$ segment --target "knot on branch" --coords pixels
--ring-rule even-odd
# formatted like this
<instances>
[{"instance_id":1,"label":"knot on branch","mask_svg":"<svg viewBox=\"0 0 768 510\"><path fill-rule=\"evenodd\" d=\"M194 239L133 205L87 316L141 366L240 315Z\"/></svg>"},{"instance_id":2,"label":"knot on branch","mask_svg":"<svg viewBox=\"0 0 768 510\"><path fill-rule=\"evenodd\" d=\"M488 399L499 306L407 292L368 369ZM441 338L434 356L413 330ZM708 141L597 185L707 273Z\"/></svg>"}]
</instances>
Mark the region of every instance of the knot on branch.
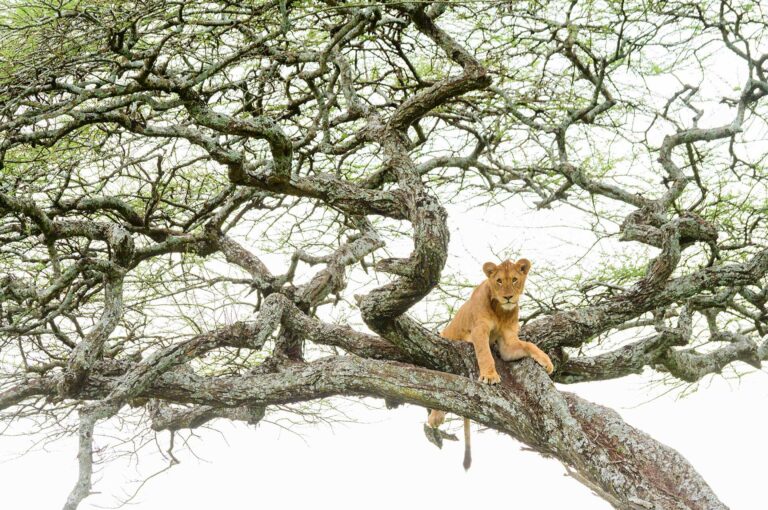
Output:
<instances>
[{"instance_id":1,"label":"knot on branch","mask_svg":"<svg viewBox=\"0 0 768 510\"><path fill-rule=\"evenodd\" d=\"M125 229L118 225L110 225L107 229L107 235L108 242L114 253L114 259L121 267L128 267L132 260L135 250L134 240L131 234Z\"/></svg>"},{"instance_id":2,"label":"knot on branch","mask_svg":"<svg viewBox=\"0 0 768 510\"><path fill-rule=\"evenodd\" d=\"M412 278L414 275L413 268L410 259L394 258L385 258L387 259L382 259L377 262L374 267L376 271L379 271L397 275L408 278Z\"/></svg>"},{"instance_id":3,"label":"knot on branch","mask_svg":"<svg viewBox=\"0 0 768 510\"><path fill-rule=\"evenodd\" d=\"M690 340L692 333L692 319L693 315L692 311L687 305L680 309L677 325L676 327L667 326L664 322L664 318L673 314L675 312L669 313L658 313L656 323L654 326L659 335L657 342L655 342L655 347L661 347L666 348L673 345L686 345Z\"/></svg>"}]
</instances>

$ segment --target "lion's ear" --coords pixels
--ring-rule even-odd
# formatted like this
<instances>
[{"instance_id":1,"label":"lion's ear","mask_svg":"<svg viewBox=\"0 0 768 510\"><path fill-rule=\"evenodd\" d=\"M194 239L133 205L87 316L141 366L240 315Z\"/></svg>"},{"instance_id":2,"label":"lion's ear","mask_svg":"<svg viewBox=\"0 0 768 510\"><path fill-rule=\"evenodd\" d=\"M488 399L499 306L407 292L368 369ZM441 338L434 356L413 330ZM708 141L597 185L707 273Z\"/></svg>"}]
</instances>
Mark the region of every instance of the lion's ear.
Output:
<instances>
[{"instance_id":1,"label":"lion's ear","mask_svg":"<svg viewBox=\"0 0 768 510\"><path fill-rule=\"evenodd\" d=\"M527 259L523 258L517 261L515 265L518 270L524 274L528 275L527 274L531 266L531 262Z\"/></svg>"},{"instance_id":2,"label":"lion's ear","mask_svg":"<svg viewBox=\"0 0 768 510\"><path fill-rule=\"evenodd\" d=\"M483 266L483 272L484 272L486 276L490 278L491 273L497 268L496 264L492 262L486 262Z\"/></svg>"}]
</instances>

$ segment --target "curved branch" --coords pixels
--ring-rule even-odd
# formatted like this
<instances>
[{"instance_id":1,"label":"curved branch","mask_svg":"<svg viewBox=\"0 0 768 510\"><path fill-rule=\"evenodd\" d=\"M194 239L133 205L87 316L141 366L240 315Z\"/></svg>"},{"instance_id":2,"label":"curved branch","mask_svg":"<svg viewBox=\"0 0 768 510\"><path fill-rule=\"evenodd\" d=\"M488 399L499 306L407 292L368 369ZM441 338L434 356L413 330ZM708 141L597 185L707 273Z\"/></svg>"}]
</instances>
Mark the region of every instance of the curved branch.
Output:
<instances>
[{"instance_id":1,"label":"curved branch","mask_svg":"<svg viewBox=\"0 0 768 510\"><path fill-rule=\"evenodd\" d=\"M105 343L116 327L123 311L123 275L105 278L105 302L102 314L99 320L70 354L66 372L60 383L59 390L61 395L67 397L74 397L80 392L88 377L94 363L102 357Z\"/></svg>"}]
</instances>

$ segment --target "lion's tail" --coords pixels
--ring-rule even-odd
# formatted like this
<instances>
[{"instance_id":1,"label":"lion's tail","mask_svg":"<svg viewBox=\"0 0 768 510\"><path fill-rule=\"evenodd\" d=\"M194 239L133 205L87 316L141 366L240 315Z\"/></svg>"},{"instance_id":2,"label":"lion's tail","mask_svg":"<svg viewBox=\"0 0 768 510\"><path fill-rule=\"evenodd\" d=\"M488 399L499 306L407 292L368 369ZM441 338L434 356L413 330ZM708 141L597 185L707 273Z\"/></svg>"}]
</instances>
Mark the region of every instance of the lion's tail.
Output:
<instances>
[{"instance_id":1,"label":"lion's tail","mask_svg":"<svg viewBox=\"0 0 768 510\"><path fill-rule=\"evenodd\" d=\"M470 426L470 421L468 418L464 418L464 422L463 426L464 430L464 441L465 445L463 465L465 471L469 469L472 461L471 456Z\"/></svg>"}]
</instances>

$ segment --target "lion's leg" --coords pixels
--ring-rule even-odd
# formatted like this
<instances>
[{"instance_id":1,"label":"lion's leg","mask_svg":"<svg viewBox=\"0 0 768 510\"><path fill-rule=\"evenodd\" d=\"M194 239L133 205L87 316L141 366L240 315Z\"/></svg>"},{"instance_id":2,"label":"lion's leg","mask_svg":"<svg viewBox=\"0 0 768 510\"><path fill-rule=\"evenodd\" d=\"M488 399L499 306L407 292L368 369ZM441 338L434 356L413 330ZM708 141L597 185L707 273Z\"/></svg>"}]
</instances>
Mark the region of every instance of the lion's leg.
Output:
<instances>
[{"instance_id":1,"label":"lion's leg","mask_svg":"<svg viewBox=\"0 0 768 510\"><path fill-rule=\"evenodd\" d=\"M508 361L517 360L527 356L531 357L545 369L548 373L552 373L553 369L553 365L548 355L535 345L529 342L519 340L511 335L504 335L499 344L499 352L503 360Z\"/></svg>"},{"instance_id":2,"label":"lion's leg","mask_svg":"<svg viewBox=\"0 0 768 510\"><path fill-rule=\"evenodd\" d=\"M429 414L428 421L429 426L433 428L437 428L444 423L446 414L446 412L438 410L431 409Z\"/></svg>"},{"instance_id":3,"label":"lion's leg","mask_svg":"<svg viewBox=\"0 0 768 510\"><path fill-rule=\"evenodd\" d=\"M437 428L444 423L446 415L445 411L433 409L429 409L428 425L433 428ZM441 334L442 337L451 340L456 340L461 338L460 329L456 324L457 322L455 318L453 319L443 331Z\"/></svg>"},{"instance_id":4,"label":"lion's leg","mask_svg":"<svg viewBox=\"0 0 768 510\"><path fill-rule=\"evenodd\" d=\"M495 368L495 363L490 348L489 340L490 326L481 323L474 326L471 332L470 339L474 346L480 373L479 381L491 384L496 384L500 382L500 377Z\"/></svg>"}]
</instances>

